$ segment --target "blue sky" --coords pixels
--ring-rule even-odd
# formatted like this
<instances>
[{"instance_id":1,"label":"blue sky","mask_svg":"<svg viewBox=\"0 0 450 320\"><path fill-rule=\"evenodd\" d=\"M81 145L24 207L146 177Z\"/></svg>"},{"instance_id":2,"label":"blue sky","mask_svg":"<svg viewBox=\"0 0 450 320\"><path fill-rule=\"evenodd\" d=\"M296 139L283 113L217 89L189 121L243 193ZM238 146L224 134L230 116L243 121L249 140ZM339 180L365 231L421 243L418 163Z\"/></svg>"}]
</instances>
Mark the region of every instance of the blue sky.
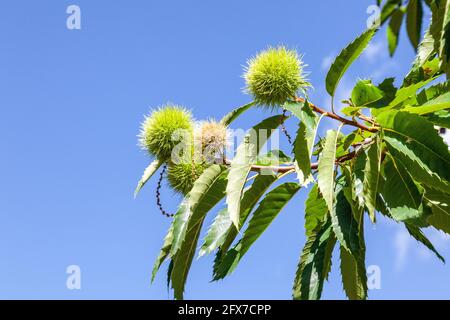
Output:
<instances>
[{"instance_id":1,"label":"blue sky","mask_svg":"<svg viewBox=\"0 0 450 320\"><path fill-rule=\"evenodd\" d=\"M156 211L154 193L155 181L150 182L137 200L133 200L133 190L150 158L137 147L137 136L143 116L152 108L170 101L190 107L197 119L219 118L233 108L251 100L243 92L242 67L249 57L270 45L284 44L303 53L315 89L310 95L314 102L328 109L330 101L324 89L324 81L330 60L366 26L367 8L374 0L276 1L194 1L52 0L30 1L17 0L0 2L0 87L0 145L2 152L0 162L0 298L53 299L167 299L165 272L161 272L154 284L150 287L150 272L170 222ZM249 298L288 299L300 251L304 244L303 205L306 190L297 195L247 254L233 275L218 283L210 283L213 256L194 261L186 290L186 298L239 299ZM381 289L370 291L370 298L450 298L450 270L414 241L407 238L402 227L380 217L377 226L367 225L367 265L378 265L381 271ZM365 55L353 66L342 82L338 95L344 98L358 78L371 78L377 82L388 76L403 77L415 55L403 32L399 50L394 61L387 56L384 31L379 33ZM324 298L344 299L336 253L329 283L325 283ZM82 30L66 29L66 8L73 3L81 7ZM66 268L70 265L81 266L82 290L66 289ZM268 115L256 109L235 123L234 128L248 128ZM450 260L449 239L438 232L427 232L442 254ZM162 199L172 211L180 198L167 189ZM322 131L337 124L325 122Z\"/></svg>"}]
</instances>

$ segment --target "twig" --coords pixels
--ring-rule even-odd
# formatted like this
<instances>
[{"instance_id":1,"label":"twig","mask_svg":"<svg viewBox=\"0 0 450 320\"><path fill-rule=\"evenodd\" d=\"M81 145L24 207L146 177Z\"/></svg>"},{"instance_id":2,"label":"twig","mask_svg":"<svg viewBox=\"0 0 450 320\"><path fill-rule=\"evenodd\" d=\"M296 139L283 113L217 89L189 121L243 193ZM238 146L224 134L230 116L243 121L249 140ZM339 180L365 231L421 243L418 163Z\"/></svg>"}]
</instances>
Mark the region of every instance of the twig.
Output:
<instances>
[{"instance_id":1,"label":"twig","mask_svg":"<svg viewBox=\"0 0 450 320\"><path fill-rule=\"evenodd\" d=\"M359 123L359 122L352 120L344 118L332 112L329 112L313 104L308 102L309 106L316 112L323 115L341 122L341 123L352 126L360 128L362 130L372 132L377 132L380 130L376 127L369 127ZM296 101L304 103L306 99L300 98L296 98Z\"/></svg>"}]
</instances>

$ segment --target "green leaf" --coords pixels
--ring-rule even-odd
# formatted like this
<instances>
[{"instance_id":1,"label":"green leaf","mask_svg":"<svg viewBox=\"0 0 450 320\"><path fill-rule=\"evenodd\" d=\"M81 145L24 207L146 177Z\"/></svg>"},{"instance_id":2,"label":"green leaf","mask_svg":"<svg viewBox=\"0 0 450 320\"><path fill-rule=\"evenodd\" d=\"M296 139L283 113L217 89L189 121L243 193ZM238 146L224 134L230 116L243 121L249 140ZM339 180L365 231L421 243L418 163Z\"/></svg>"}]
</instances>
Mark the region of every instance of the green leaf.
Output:
<instances>
[{"instance_id":1,"label":"green leaf","mask_svg":"<svg viewBox=\"0 0 450 320\"><path fill-rule=\"evenodd\" d=\"M406 101L411 98L415 96L418 90L426 85L436 78L433 77L427 80L411 85L407 87L403 87L398 90L397 91L394 99L390 102L388 106L376 109L372 109L372 115L377 116L392 109L401 108Z\"/></svg>"},{"instance_id":2,"label":"green leaf","mask_svg":"<svg viewBox=\"0 0 450 320\"><path fill-rule=\"evenodd\" d=\"M230 170L228 177L228 184L226 190L226 201L231 219L236 228L239 228L241 198L243 190L245 184L252 165L255 162L259 152L266 142L272 133L272 130L277 128L285 118L284 116L274 116L264 120L253 128L246 136L242 144L237 148L236 157L232 160ZM268 134L260 134L263 132Z\"/></svg>"},{"instance_id":3,"label":"green leaf","mask_svg":"<svg viewBox=\"0 0 450 320\"><path fill-rule=\"evenodd\" d=\"M381 13L381 24L383 24L387 21L389 17L391 17L394 11L398 8L402 1L400 0L388 0L383 7Z\"/></svg>"},{"instance_id":4,"label":"green leaf","mask_svg":"<svg viewBox=\"0 0 450 320\"><path fill-rule=\"evenodd\" d=\"M300 121L296 137L294 143L294 152L296 163L298 178L301 185L306 186L312 180L311 165L312 150L313 150L317 134L317 130L321 117L319 117L312 111L308 101L302 104L298 103L288 103L283 107L294 114Z\"/></svg>"},{"instance_id":5,"label":"green leaf","mask_svg":"<svg viewBox=\"0 0 450 320\"><path fill-rule=\"evenodd\" d=\"M219 212L209 230L206 236L203 244L199 253L199 257L210 253L220 246L224 242L228 232L232 224L227 208L224 208Z\"/></svg>"},{"instance_id":6,"label":"green leaf","mask_svg":"<svg viewBox=\"0 0 450 320\"><path fill-rule=\"evenodd\" d=\"M396 9L392 14L392 16L389 25L387 29L387 35L389 51L389 52L392 58L398 45L399 35L400 30L403 20L404 15L404 11L400 9Z\"/></svg>"},{"instance_id":7,"label":"green leaf","mask_svg":"<svg viewBox=\"0 0 450 320\"><path fill-rule=\"evenodd\" d=\"M171 251L171 255L174 256L181 248L185 239L186 233L188 229L195 225L205 217L206 213L214 207L225 195L225 189L227 181L225 167L218 165L212 165L204 171L200 177L196 180L192 189L178 211L174 218L174 237Z\"/></svg>"},{"instance_id":8,"label":"green leaf","mask_svg":"<svg viewBox=\"0 0 450 320\"><path fill-rule=\"evenodd\" d=\"M432 11L432 21L430 31L434 39L435 51L439 53L441 68L447 73L447 79L450 75L450 0L442 0L438 1L432 1L430 6Z\"/></svg>"},{"instance_id":9,"label":"green leaf","mask_svg":"<svg viewBox=\"0 0 450 320\"><path fill-rule=\"evenodd\" d=\"M218 268L218 272L215 276L215 280L221 279L232 272L238 263L251 246L261 235L268 227L284 207L300 189L299 183L284 183L269 192L261 202L253 214L253 216L249 223L248 227L245 231L243 237L235 247L227 253L223 260L223 262Z\"/></svg>"},{"instance_id":10,"label":"green leaf","mask_svg":"<svg viewBox=\"0 0 450 320\"><path fill-rule=\"evenodd\" d=\"M326 82L326 88L328 93L333 97L334 97L337 87L342 77L353 62L359 57L366 47L374 35L376 31L375 29L369 29L362 34L345 48L336 59L332 65L327 75Z\"/></svg>"},{"instance_id":11,"label":"green leaf","mask_svg":"<svg viewBox=\"0 0 450 320\"><path fill-rule=\"evenodd\" d=\"M352 184L354 189L354 198L353 200L357 203L359 207L364 208L365 202L365 198L364 191L366 187L364 186L365 180L367 185L368 181L373 182L373 176L366 178L365 175L365 170L368 162L367 157L367 152L363 152L358 155L354 161L354 166L352 174L352 178L348 179L347 184L349 184L353 180Z\"/></svg>"},{"instance_id":12,"label":"green leaf","mask_svg":"<svg viewBox=\"0 0 450 320\"><path fill-rule=\"evenodd\" d=\"M155 160L146 168L142 177L140 181L139 181L135 191L134 196L136 198L138 194L143 187L161 166L163 162L159 160Z\"/></svg>"},{"instance_id":13,"label":"green leaf","mask_svg":"<svg viewBox=\"0 0 450 320\"><path fill-rule=\"evenodd\" d=\"M450 235L450 194L437 191L431 189L427 189L425 195L425 199L427 200L431 207L433 214L428 220L431 225L437 229L442 231Z\"/></svg>"},{"instance_id":14,"label":"green leaf","mask_svg":"<svg viewBox=\"0 0 450 320\"><path fill-rule=\"evenodd\" d=\"M173 258L173 268L171 273L172 287L174 290L174 295L175 299L179 300L183 299L185 285L193 258L194 257L199 236L203 221L203 219L187 230L185 240L182 245L180 249L177 253Z\"/></svg>"},{"instance_id":15,"label":"green leaf","mask_svg":"<svg viewBox=\"0 0 450 320\"><path fill-rule=\"evenodd\" d=\"M367 299L367 277L365 265L364 260L358 259L352 256L345 248L341 246L340 251L341 264L340 265L343 284L344 290L347 296L351 300L363 300Z\"/></svg>"},{"instance_id":16,"label":"green leaf","mask_svg":"<svg viewBox=\"0 0 450 320\"><path fill-rule=\"evenodd\" d=\"M255 105L255 101L250 103L233 110L221 119L221 124L228 126L234 121L243 113Z\"/></svg>"},{"instance_id":17,"label":"green leaf","mask_svg":"<svg viewBox=\"0 0 450 320\"><path fill-rule=\"evenodd\" d=\"M361 107L380 100L384 96L382 91L378 88L372 84L371 80L359 80L353 89L351 95L352 100L353 104L357 107Z\"/></svg>"},{"instance_id":18,"label":"green leaf","mask_svg":"<svg viewBox=\"0 0 450 320\"><path fill-rule=\"evenodd\" d=\"M312 187L305 204L305 232L307 236L311 236L320 224L321 226L326 218L328 211L327 205L325 201L319 191L318 185L316 184Z\"/></svg>"},{"instance_id":19,"label":"green leaf","mask_svg":"<svg viewBox=\"0 0 450 320\"><path fill-rule=\"evenodd\" d=\"M368 210L369 215L373 221L375 221L376 203L378 191L380 186L381 168L382 152L381 141L379 136L375 136L375 142L370 147L367 152L367 159L364 172L364 183L363 194L364 202Z\"/></svg>"},{"instance_id":20,"label":"green leaf","mask_svg":"<svg viewBox=\"0 0 450 320\"><path fill-rule=\"evenodd\" d=\"M281 178L283 175L273 175L258 175L253 183L250 188L245 191L242 198L241 205L240 221L239 226L239 230L243 226L248 217L260 199L274 182ZM234 226L230 225L225 241L221 245L221 250L225 253L229 249L238 234L238 230Z\"/></svg>"},{"instance_id":21,"label":"green leaf","mask_svg":"<svg viewBox=\"0 0 450 320\"><path fill-rule=\"evenodd\" d=\"M173 237L171 248L171 256L174 256L181 246L185 238L188 225L188 221L191 214L189 207L189 201L186 197L181 203L174 217L173 222L173 233L172 237Z\"/></svg>"},{"instance_id":22,"label":"green leaf","mask_svg":"<svg viewBox=\"0 0 450 320\"><path fill-rule=\"evenodd\" d=\"M350 209L345 206L349 206L352 214L351 227L349 232L354 235L349 240L357 250L353 250L354 254L341 245L340 249L341 263L341 271L344 290L348 298L352 300L363 300L367 298L367 274L365 264L365 255L366 249L364 235L364 205L353 199L356 198L356 186L355 181L361 179L360 174L366 164L366 154L362 153L356 160L354 166L354 173L350 171L349 166L341 166L345 179L339 178L337 188L343 194L347 204L343 203L343 208L346 212Z\"/></svg>"},{"instance_id":23,"label":"green leaf","mask_svg":"<svg viewBox=\"0 0 450 320\"><path fill-rule=\"evenodd\" d=\"M383 93L383 98L367 106L368 108L381 109L385 107L391 103L395 98L396 97L397 89L394 84L395 79L393 78L387 78L377 86ZM377 110L371 110L372 114L376 114Z\"/></svg>"},{"instance_id":24,"label":"green leaf","mask_svg":"<svg viewBox=\"0 0 450 320\"><path fill-rule=\"evenodd\" d=\"M311 165L312 150L313 150L317 132L318 125L321 118L316 115L311 109L308 102L306 100L304 104L296 103L288 103L283 107L287 110L291 112L300 120L299 127L294 143L294 153L296 162L298 177L300 184L305 186L312 180Z\"/></svg>"},{"instance_id":25,"label":"green leaf","mask_svg":"<svg viewBox=\"0 0 450 320\"><path fill-rule=\"evenodd\" d=\"M422 41L419 46L417 54L412 67L410 71L404 80L404 86L408 86L414 83L418 83L419 82L427 79L434 75L438 70L438 63L429 60L434 56L435 56L434 41L429 29L428 29Z\"/></svg>"},{"instance_id":26,"label":"green leaf","mask_svg":"<svg viewBox=\"0 0 450 320\"><path fill-rule=\"evenodd\" d=\"M318 182L319 188L327 205L330 212L333 211L335 195L334 194L335 165L336 157L336 147L339 135L339 131L328 130L326 136L325 145L319 160L318 169Z\"/></svg>"},{"instance_id":27,"label":"green leaf","mask_svg":"<svg viewBox=\"0 0 450 320\"><path fill-rule=\"evenodd\" d=\"M247 252L250 247L261 235L268 227L285 206L300 189L299 184L290 182L281 185L275 188L267 194L253 214L252 218L249 222L248 228L245 230L244 235L241 241L242 247L240 254L241 257Z\"/></svg>"},{"instance_id":28,"label":"green leaf","mask_svg":"<svg viewBox=\"0 0 450 320\"><path fill-rule=\"evenodd\" d=\"M406 21L407 27L407 33L413 47L417 49L420 42L421 37L421 33L423 13L423 9L421 0L409 0L407 8L407 17Z\"/></svg>"},{"instance_id":29,"label":"green leaf","mask_svg":"<svg viewBox=\"0 0 450 320\"><path fill-rule=\"evenodd\" d=\"M348 107L344 107L340 110L342 114L353 117L359 115L362 108L361 107L347 106Z\"/></svg>"},{"instance_id":30,"label":"green leaf","mask_svg":"<svg viewBox=\"0 0 450 320\"><path fill-rule=\"evenodd\" d=\"M169 257L173 239L173 225L172 223L167 234L164 240L164 242L159 255L155 262L153 269L152 274L151 282L153 283L157 273L159 270L162 264L166 259L168 257Z\"/></svg>"},{"instance_id":31,"label":"green leaf","mask_svg":"<svg viewBox=\"0 0 450 320\"><path fill-rule=\"evenodd\" d=\"M442 138L434 128L433 124L424 118L417 115L398 111L392 111L383 113L376 119L383 129L384 139L387 142L389 150L395 159L401 162L416 181L421 182L435 189L439 189L447 193L450 188L450 155L448 149Z\"/></svg>"},{"instance_id":32,"label":"green leaf","mask_svg":"<svg viewBox=\"0 0 450 320\"><path fill-rule=\"evenodd\" d=\"M440 111L427 115L427 119L435 125L446 128L450 128L450 112L446 110L442 110L444 111Z\"/></svg>"},{"instance_id":33,"label":"green leaf","mask_svg":"<svg viewBox=\"0 0 450 320\"><path fill-rule=\"evenodd\" d=\"M270 151L266 154L262 156L258 156L255 164L257 165L266 166L277 166L285 164L290 164L293 162L291 158L284 153L283 151L279 150L275 149L277 150L272 150Z\"/></svg>"},{"instance_id":34,"label":"green leaf","mask_svg":"<svg viewBox=\"0 0 450 320\"><path fill-rule=\"evenodd\" d=\"M330 212L333 231L341 245L355 257L359 257L360 252L360 248L358 232L358 224L353 215L352 208L345 195L345 190L346 186L344 181L341 177L336 185L336 200L333 208Z\"/></svg>"},{"instance_id":35,"label":"green leaf","mask_svg":"<svg viewBox=\"0 0 450 320\"><path fill-rule=\"evenodd\" d=\"M328 222L315 229L313 233L308 238L301 255L294 282L293 289L293 298L296 300L318 300L321 296L324 281L328 273L329 267L331 263L331 256L332 248L335 246L336 240L329 222Z\"/></svg>"},{"instance_id":36,"label":"green leaf","mask_svg":"<svg viewBox=\"0 0 450 320\"><path fill-rule=\"evenodd\" d=\"M429 87L421 91L416 97L417 103L421 105L426 103L439 97L440 96L444 95L450 91L450 81L446 81L446 82L436 84Z\"/></svg>"},{"instance_id":37,"label":"green leaf","mask_svg":"<svg viewBox=\"0 0 450 320\"><path fill-rule=\"evenodd\" d=\"M431 242L424 234L420 228L410 224L405 223L405 225L407 229L411 236L415 238L418 242L420 242L427 247L430 251L434 252L439 259L445 264L445 260L439 253L435 248Z\"/></svg>"},{"instance_id":38,"label":"green leaf","mask_svg":"<svg viewBox=\"0 0 450 320\"><path fill-rule=\"evenodd\" d=\"M441 5L445 6L445 11L443 21L442 36L441 34L440 49L439 54L442 68L446 73L448 78L450 78L450 0L443 0Z\"/></svg>"},{"instance_id":39,"label":"green leaf","mask_svg":"<svg viewBox=\"0 0 450 320\"><path fill-rule=\"evenodd\" d=\"M412 113L422 115L436 112L441 110L450 109L450 93L446 93L433 100L429 101L421 106L414 106L408 107L402 110Z\"/></svg>"},{"instance_id":40,"label":"green leaf","mask_svg":"<svg viewBox=\"0 0 450 320\"><path fill-rule=\"evenodd\" d=\"M183 233L184 237L178 236L178 242L175 241L177 237L175 219L174 222L174 240L172 246L178 245L179 250L171 250L173 258L173 269L171 274L172 286L174 293L175 299L183 299L184 289L190 267L195 253L200 231L207 213L210 210L224 197L227 180L227 171L223 166L217 165L213 165L206 169L203 173L197 180L187 198L190 214L187 224L186 229ZM181 241L181 245L177 244Z\"/></svg>"},{"instance_id":41,"label":"green leaf","mask_svg":"<svg viewBox=\"0 0 450 320\"><path fill-rule=\"evenodd\" d=\"M383 189L381 192L386 205L392 218L398 221L406 221L420 218L422 212L420 209L422 196L421 194L408 173L398 161L392 156L391 160L386 162L384 166L384 172L386 176L386 180L384 183Z\"/></svg>"},{"instance_id":42,"label":"green leaf","mask_svg":"<svg viewBox=\"0 0 450 320\"><path fill-rule=\"evenodd\" d=\"M223 209L218 214L206 236L205 241L198 256L202 256L210 253L221 246L226 252L234 240L238 232L236 228L234 228L227 209ZM273 175L258 175L252 185L248 189L244 191L243 197L241 203L241 211L240 215L241 219L240 224L240 228L244 224L248 216L254 207L267 190L280 176Z\"/></svg>"}]
</instances>

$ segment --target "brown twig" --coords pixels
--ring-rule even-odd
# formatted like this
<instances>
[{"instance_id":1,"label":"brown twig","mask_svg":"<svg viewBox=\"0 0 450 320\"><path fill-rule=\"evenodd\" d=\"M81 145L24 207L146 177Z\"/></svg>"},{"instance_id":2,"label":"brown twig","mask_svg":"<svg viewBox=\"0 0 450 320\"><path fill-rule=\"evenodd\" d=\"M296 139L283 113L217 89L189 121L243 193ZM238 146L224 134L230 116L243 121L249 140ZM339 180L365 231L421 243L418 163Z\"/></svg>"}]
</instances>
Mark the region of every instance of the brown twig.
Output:
<instances>
[{"instance_id":1,"label":"brown twig","mask_svg":"<svg viewBox=\"0 0 450 320\"><path fill-rule=\"evenodd\" d=\"M362 130L372 132L377 132L380 130L376 127L369 127L359 123L359 122L352 120L344 118L332 112L329 112L313 104L308 102L308 103L312 110L313 110L318 113L341 122L341 123L352 126L360 128ZM298 102L300 102L304 103L306 99L300 98L299 98L294 99Z\"/></svg>"}]
</instances>

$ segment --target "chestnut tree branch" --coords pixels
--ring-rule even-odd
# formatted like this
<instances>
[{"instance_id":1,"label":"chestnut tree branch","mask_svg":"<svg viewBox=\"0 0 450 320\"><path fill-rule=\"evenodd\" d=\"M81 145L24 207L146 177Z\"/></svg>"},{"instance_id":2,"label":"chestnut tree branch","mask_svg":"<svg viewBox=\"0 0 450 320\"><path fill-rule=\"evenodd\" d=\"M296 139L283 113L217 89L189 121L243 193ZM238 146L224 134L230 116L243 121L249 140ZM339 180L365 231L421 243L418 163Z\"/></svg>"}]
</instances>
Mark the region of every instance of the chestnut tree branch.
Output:
<instances>
[{"instance_id":1,"label":"chestnut tree branch","mask_svg":"<svg viewBox=\"0 0 450 320\"><path fill-rule=\"evenodd\" d=\"M347 119L340 116L333 112L329 112L309 102L308 103L312 110L318 113L341 122L341 123L352 126L360 128L362 130L372 132L377 132L380 130L376 127L369 127L358 122L354 120ZM306 99L300 98L299 98L294 99L298 102L300 102L304 103Z\"/></svg>"}]
</instances>

